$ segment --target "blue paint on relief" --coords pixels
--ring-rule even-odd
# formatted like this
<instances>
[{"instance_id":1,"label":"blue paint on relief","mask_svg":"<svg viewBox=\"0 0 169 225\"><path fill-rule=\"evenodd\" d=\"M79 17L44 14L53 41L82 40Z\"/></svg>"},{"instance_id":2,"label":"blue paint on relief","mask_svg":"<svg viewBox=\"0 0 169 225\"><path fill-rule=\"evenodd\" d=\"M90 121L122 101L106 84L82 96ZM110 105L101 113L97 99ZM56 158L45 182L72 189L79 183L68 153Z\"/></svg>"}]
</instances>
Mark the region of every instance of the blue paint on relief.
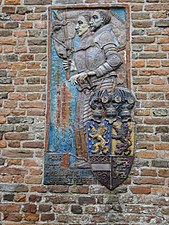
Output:
<instances>
[{"instance_id":1,"label":"blue paint on relief","mask_svg":"<svg viewBox=\"0 0 169 225\"><path fill-rule=\"evenodd\" d=\"M99 156L97 155L103 154L102 149L103 148L99 147L99 152L97 153L93 153L94 150L95 152L95 144L99 143L99 141L101 141L96 138L91 137L91 135L96 134L98 134L98 130L100 125L100 123L95 122L93 121L89 121L86 126L87 127L87 131L88 147L88 154L94 156L94 155ZM105 127L105 131L103 135L102 136L106 142L106 146L109 148L109 152L105 155L110 155L111 147L111 127L106 120L103 120L101 124Z\"/></svg>"},{"instance_id":2,"label":"blue paint on relief","mask_svg":"<svg viewBox=\"0 0 169 225\"><path fill-rule=\"evenodd\" d=\"M116 7L118 8L113 8L112 11L114 14L119 15L117 16L125 22L126 20L126 8L120 8Z\"/></svg>"}]
</instances>

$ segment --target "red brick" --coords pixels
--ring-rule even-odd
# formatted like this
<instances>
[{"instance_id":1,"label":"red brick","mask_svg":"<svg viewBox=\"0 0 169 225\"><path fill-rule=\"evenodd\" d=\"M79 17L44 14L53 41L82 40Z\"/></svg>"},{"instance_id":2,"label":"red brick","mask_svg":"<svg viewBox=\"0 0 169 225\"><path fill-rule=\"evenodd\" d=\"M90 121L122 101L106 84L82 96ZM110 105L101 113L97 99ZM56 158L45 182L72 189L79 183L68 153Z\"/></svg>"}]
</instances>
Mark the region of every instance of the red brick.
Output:
<instances>
[{"instance_id":1,"label":"red brick","mask_svg":"<svg viewBox=\"0 0 169 225\"><path fill-rule=\"evenodd\" d=\"M38 169L33 168L32 170L30 167L30 175L42 175L43 172L42 169L38 168Z\"/></svg>"},{"instance_id":2,"label":"red brick","mask_svg":"<svg viewBox=\"0 0 169 225\"><path fill-rule=\"evenodd\" d=\"M168 150L169 152L169 143L158 143L155 145L155 149L158 150Z\"/></svg>"},{"instance_id":3,"label":"red brick","mask_svg":"<svg viewBox=\"0 0 169 225\"><path fill-rule=\"evenodd\" d=\"M22 94L18 93L10 93L9 95L9 99L12 100L26 100L26 95L21 93Z\"/></svg>"},{"instance_id":4,"label":"red brick","mask_svg":"<svg viewBox=\"0 0 169 225\"><path fill-rule=\"evenodd\" d=\"M14 49L14 47L9 45L7 45L5 46L4 44L3 48L3 52L6 53L13 53Z\"/></svg>"},{"instance_id":5,"label":"red brick","mask_svg":"<svg viewBox=\"0 0 169 225\"><path fill-rule=\"evenodd\" d=\"M4 108L16 108L17 106L17 102L15 101L4 101Z\"/></svg>"},{"instance_id":6,"label":"red brick","mask_svg":"<svg viewBox=\"0 0 169 225\"><path fill-rule=\"evenodd\" d=\"M37 210L37 206L34 204L27 204L23 205L22 211L28 213L28 212L31 213L35 213Z\"/></svg>"},{"instance_id":7,"label":"red brick","mask_svg":"<svg viewBox=\"0 0 169 225\"><path fill-rule=\"evenodd\" d=\"M4 213L9 212L11 213L12 212L19 212L20 210L20 206L16 204L0 204L0 211L2 212L6 212Z\"/></svg>"},{"instance_id":8,"label":"red brick","mask_svg":"<svg viewBox=\"0 0 169 225\"><path fill-rule=\"evenodd\" d=\"M17 39L16 38L12 38L2 37L0 39L0 44L3 45L16 45L16 44Z\"/></svg>"},{"instance_id":9,"label":"red brick","mask_svg":"<svg viewBox=\"0 0 169 225\"><path fill-rule=\"evenodd\" d=\"M33 221L31 222L35 221L38 221L39 219L39 214L35 214L31 213L33 214L26 214L24 215L24 219L27 221Z\"/></svg>"},{"instance_id":10,"label":"red brick","mask_svg":"<svg viewBox=\"0 0 169 225\"><path fill-rule=\"evenodd\" d=\"M133 23L132 23L134 28L147 28L152 27L152 22L150 21L143 21L139 20L141 21L133 21Z\"/></svg>"},{"instance_id":11,"label":"red brick","mask_svg":"<svg viewBox=\"0 0 169 225\"><path fill-rule=\"evenodd\" d=\"M135 115L138 116L149 116L150 114L150 109L135 109Z\"/></svg>"},{"instance_id":12,"label":"red brick","mask_svg":"<svg viewBox=\"0 0 169 225\"><path fill-rule=\"evenodd\" d=\"M42 177L40 176L29 176L25 178L25 183L28 184L41 184L42 182Z\"/></svg>"},{"instance_id":13,"label":"red brick","mask_svg":"<svg viewBox=\"0 0 169 225\"><path fill-rule=\"evenodd\" d=\"M136 60L134 61L133 59L132 66L134 68L140 68L145 66L145 60Z\"/></svg>"},{"instance_id":14,"label":"red brick","mask_svg":"<svg viewBox=\"0 0 169 225\"><path fill-rule=\"evenodd\" d=\"M28 110L27 114L29 115L27 116L44 116L45 115L45 111L43 110Z\"/></svg>"},{"instance_id":15,"label":"red brick","mask_svg":"<svg viewBox=\"0 0 169 225\"><path fill-rule=\"evenodd\" d=\"M20 0L5 0L5 4L8 5L16 5L20 4Z\"/></svg>"},{"instance_id":16,"label":"red brick","mask_svg":"<svg viewBox=\"0 0 169 225\"><path fill-rule=\"evenodd\" d=\"M151 194L151 187L139 186L134 186L130 188L131 192L134 194Z\"/></svg>"},{"instance_id":17,"label":"red brick","mask_svg":"<svg viewBox=\"0 0 169 225\"><path fill-rule=\"evenodd\" d=\"M16 133L12 132L14 133L6 133L5 135L5 139L8 140L27 140L28 138L28 134L26 133Z\"/></svg>"},{"instance_id":18,"label":"red brick","mask_svg":"<svg viewBox=\"0 0 169 225\"><path fill-rule=\"evenodd\" d=\"M44 70L24 70L26 71L21 71L19 72L19 76L29 77L34 76L38 76L39 78L39 74L41 76L46 76L46 71Z\"/></svg>"},{"instance_id":19,"label":"red brick","mask_svg":"<svg viewBox=\"0 0 169 225\"><path fill-rule=\"evenodd\" d=\"M33 94L29 94L27 95L27 99L30 101L39 100L41 96L39 93L35 93ZM40 80L40 79L39 78L39 80ZM39 81L39 83L40 83L40 82Z\"/></svg>"},{"instance_id":20,"label":"red brick","mask_svg":"<svg viewBox=\"0 0 169 225\"><path fill-rule=\"evenodd\" d=\"M161 76L168 75L168 70L166 69L149 69L145 70L140 70L139 75L146 76L150 76L154 75Z\"/></svg>"},{"instance_id":21,"label":"red brick","mask_svg":"<svg viewBox=\"0 0 169 225\"><path fill-rule=\"evenodd\" d=\"M167 82L167 77L154 77L152 78L151 79L151 83L155 85L165 85Z\"/></svg>"},{"instance_id":22,"label":"red brick","mask_svg":"<svg viewBox=\"0 0 169 225\"><path fill-rule=\"evenodd\" d=\"M44 142L41 142L37 141L35 142L27 142L23 143L23 148L44 148Z\"/></svg>"},{"instance_id":23,"label":"red brick","mask_svg":"<svg viewBox=\"0 0 169 225\"><path fill-rule=\"evenodd\" d=\"M165 44L169 43L169 38L167 37L161 37L163 38L158 38L157 40L157 44Z\"/></svg>"},{"instance_id":24,"label":"red brick","mask_svg":"<svg viewBox=\"0 0 169 225\"><path fill-rule=\"evenodd\" d=\"M152 177L154 178L134 178L133 181L134 184L145 184L160 185L164 185L165 181L165 179L161 178L156 178Z\"/></svg>"},{"instance_id":25,"label":"red brick","mask_svg":"<svg viewBox=\"0 0 169 225\"><path fill-rule=\"evenodd\" d=\"M15 7L9 6L4 6L2 9L3 14L4 13L11 14L15 13Z\"/></svg>"},{"instance_id":26,"label":"red brick","mask_svg":"<svg viewBox=\"0 0 169 225\"><path fill-rule=\"evenodd\" d=\"M145 118L144 122L146 123L144 124L148 124L161 125L165 125L169 124L169 122L168 118Z\"/></svg>"},{"instance_id":27,"label":"red brick","mask_svg":"<svg viewBox=\"0 0 169 225\"><path fill-rule=\"evenodd\" d=\"M161 63L163 67L169 67L169 60L162 60Z\"/></svg>"},{"instance_id":28,"label":"red brick","mask_svg":"<svg viewBox=\"0 0 169 225\"><path fill-rule=\"evenodd\" d=\"M136 153L137 157L147 159L153 159L157 158L157 153L152 151L153 152L147 151L139 151L138 153L137 151L137 155Z\"/></svg>"},{"instance_id":29,"label":"red brick","mask_svg":"<svg viewBox=\"0 0 169 225\"><path fill-rule=\"evenodd\" d=\"M7 162L8 166L15 165L19 165L17 166L21 165L21 160L19 159L8 159L8 164Z\"/></svg>"},{"instance_id":30,"label":"red brick","mask_svg":"<svg viewBox=\"0 0 169 225\"><path fill-rule=\"evenodd\" d=\"M24 29L33 28L33 23L31 22L22 22L20 25L21 28Z\"/></svg>"},{"instance_id":31,"label":"red brick","mask_svg":"<svg viewBox=\"0 0 169 225\"><path fill-rule=\"evenodd\" d=\"M145 11L158 11L165 10L163 11L169 10L169 5L167 4L163 4L159 3L161 4L158 3L156 4L149 4L145 5Z\"/></svg>"},{"instance_id":32,"label":"red brick","mask_svg":"<svg viewBox=\"0 0 169 225\"><path fill-rule=\"evenodd\" d=\"M141 175L144 176L153 176L153 177L157 176L157 171L153 169L147 169L143 168L142 170L141 168Z\"/></svg>"},{"instance_id":33,"label":"red brick","mask_svg":"<svg viewBox=\"0 0 169 225\"><path fill-rule=\"evenodd\" d=\"M142 11L143 7L143 4L134 4L136 5L132 5L131 8L132 11Z\"/></svg>"},{"instance_id":34,"label":"red brick","mask_svg":"<svg viewBox=\"0 0 169 225\"><path fill-rule=\"evenodd\" d=\"M158 176L161 177L168 177L169 175L169 169L160 169L158 173Z\"/></svg>"},{"instance_id":35,"label":"red brick","mask_svg":"<svg viewBox=\"0 0 169 225\"><path fill-rule=\"evenodd\" d=\"M6 148L7 146L7 142L2 140L0 140L0 148Z\"/></svg>"},{"instance_id":36,"label":"red brick","mask_svg":"<svg viewBox=\"0 0 169 225\"><path fill-rule=\"evenodd\" d=\"M169 92L169 86L167 85L160 85L156 86L152 85L146 85L148 86L144 85L146 86L141 86L137 89L139 89L139 91L146 92Z\"/></svg>"},{"instance_id":37,"label":"red brick","mask_svg":"<svg viewBox=\"0 0 169 225\"><path fill-rule=\"evenodd\" d=\"M40 202L42 197L38 195L31 194L29 197L29 201L32 202Z\"/></svg>"},{"instance_id":38,"label":"red brick","mask_svg":"<svg viewBox=\"0 0 169 225\"><path fill-rule=\"evenodd\" d=\"M18 222L22 220L22 214L10 214L12 213L8 214L5 213L4 216L4 220L9 221L11 221Z\"/></svg>"},{"instance_id":39,"label":"red brick","mask_svg":"<svg viewBox=\"0 0 169 225\"><path fill-rule=\"evenodd\" d=\"M42 109L46 107L46 104L42 102L35 102L31 101L33 102L23 102L19 103L19 107L22 108L37 108Z\"/></svg>"},{"instance_id":40,"label":"red brick","mask_svg":"<svg viewBox=\"0 0 169 225\"><path fill-rule=\"evenodd\" d=\"M6 122L6 118L4 116L0 116L0 124L4 124Z\"/></svg>"},{"instance_id":41,"label":"red brick","mask_svg":"<svg viewBox=\"0 0 169 225\"><path fill-rule=\"evenodd\" d=\"M45 193L47 192L47 188L46 187L41 185L42 186L31 186L31 192Z\"/></svg>"},{"instance_id":42,"label":"red brick","mask_svg":"<svg viewBox=\"0 0 169 225\"><path fill-rule=\"evenodd\" d=\"M40 166L39 163L39 162L34 161L36 160L29 159L25 159L23 165L29 167L33 167Z\"/></svg>"},{"instance_id":43,"label":"red brick","mask_svg":"<svg viewBox=\"0 0 169 225\"><path fill-rule=\"evenodd\" d=\"M160 67L161 62L159 61L161 60L148 60L147 63L147 67L152 67L156 68Z\"/></svg>"}]
</instances>

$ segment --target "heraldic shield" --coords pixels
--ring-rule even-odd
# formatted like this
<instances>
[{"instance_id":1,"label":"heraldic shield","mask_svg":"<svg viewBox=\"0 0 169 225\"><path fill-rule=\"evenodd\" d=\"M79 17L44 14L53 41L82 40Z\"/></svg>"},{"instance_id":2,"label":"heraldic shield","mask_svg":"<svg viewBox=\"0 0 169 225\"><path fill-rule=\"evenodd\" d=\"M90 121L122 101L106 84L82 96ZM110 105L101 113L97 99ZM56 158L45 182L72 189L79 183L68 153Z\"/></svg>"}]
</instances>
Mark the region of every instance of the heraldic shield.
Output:
<instances>
[{"instance_id":1,"label":"heraldic shield","mask_svg":"<svg viewBox=\"0 0 169 225\"><path fill-rule=\"evenodd\" d=\"M129 175L134 158L134 122L131 122L131 117L130 110L133 108L135 100L132 94L128 91L120 89L116 89L112 95L108 95L107 91L93 95L90 102L93 109L93 116L92 120L88 122L87 126L88 148L89 161L93 172L99 182L105 186L109 189L112 190L121 184Z\"/></svg>"}]
</instances>

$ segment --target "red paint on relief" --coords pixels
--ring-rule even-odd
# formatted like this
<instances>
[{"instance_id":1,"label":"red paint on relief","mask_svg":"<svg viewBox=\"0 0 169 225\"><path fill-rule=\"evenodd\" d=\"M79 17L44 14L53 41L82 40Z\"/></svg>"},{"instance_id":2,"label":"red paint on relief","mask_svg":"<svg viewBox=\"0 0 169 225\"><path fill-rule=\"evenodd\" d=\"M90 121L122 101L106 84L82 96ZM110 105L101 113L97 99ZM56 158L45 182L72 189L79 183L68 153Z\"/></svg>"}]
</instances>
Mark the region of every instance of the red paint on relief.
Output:
<instances>
[{"instance_id":1,"label":"red paint on relief","mask_svg":"<svg viewBox=\"0 0 169 225\"><path fill-rule=\"evenodd\" d=\"M70 103L72 98L72 94L70 90L68 88L65 83L64 83L62 87L62 110L61 108L62 112L62 124L64 129L66 126L70 126L71 124L70 117L70 113L71 113L69 109L70 107Z\"/></svg>"},{"instance_id":2,"label":"red paint on relief","mask_svg":"<svg viewBox=\"0 0 169 225\"><path fill-rule=\"evenodd\" d=\"M68 168L69 164L69 153L66 153L65 155L64 153L63 160L60 165L61 167Z\"/></svg>"}]
</instances>

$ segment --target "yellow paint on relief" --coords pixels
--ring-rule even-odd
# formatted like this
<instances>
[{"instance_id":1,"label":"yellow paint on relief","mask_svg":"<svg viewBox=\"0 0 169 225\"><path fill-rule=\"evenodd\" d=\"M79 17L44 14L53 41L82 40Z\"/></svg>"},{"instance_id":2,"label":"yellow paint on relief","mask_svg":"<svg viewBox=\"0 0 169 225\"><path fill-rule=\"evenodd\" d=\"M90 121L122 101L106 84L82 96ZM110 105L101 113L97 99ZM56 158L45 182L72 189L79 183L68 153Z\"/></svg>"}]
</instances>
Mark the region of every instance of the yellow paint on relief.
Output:
<instances>
[{"instance_id":1,"label":"yellow paint on relief","mask_svg":"<svg viewBox=\"0 0 169 225\"><path fill-rule=\"evenodd\" d=\"M115 155L116 145L121 142L118 140L112 139L112 154ZM117 121L113 124L113 125L118 128L120 128L121 124L121 122ZM116 136L117 134L115 130L116 129L112 129L112 134Z\"/></svg>"},{"instance_id":2,"label":"yellow paint on relief","mask_svg":"<svg viewBox=\"0 0 169 225\"><path fill-rule=\"evenodd\" d=\"M129 155L133 155L134 153L135 140L134 136L135 136L134 132L135 124L134 122L130 122L129 125L129 129L133 130L132 131L131 134L131 138L130 139L132 143L131 147L130 145L131 154Z\"/></svg>"},{"instance_id":3,"label":"yellow paint on relief","mask_svg":"<svg viewBox=\"0 0 169 225\"><path fill-rule=\"evenodd\" d=\"M135 123L133 122L129 122L128 124L129 126L130 131L131 129L130 139L132 143L132 144L129 149L131 150L130 156L131 154L131 157L134 153L135 139L135 137L134 139L135 135L134 129L135 127ZM112 154L115 155L116 145L121 142L118 140L112 139ZM121 126L121 122L118 121L113 124L113 125L119 129ZM116 129L112 129L112 134L116 136L117 134L115 130Z\"/></svg>"}]
</instances>

